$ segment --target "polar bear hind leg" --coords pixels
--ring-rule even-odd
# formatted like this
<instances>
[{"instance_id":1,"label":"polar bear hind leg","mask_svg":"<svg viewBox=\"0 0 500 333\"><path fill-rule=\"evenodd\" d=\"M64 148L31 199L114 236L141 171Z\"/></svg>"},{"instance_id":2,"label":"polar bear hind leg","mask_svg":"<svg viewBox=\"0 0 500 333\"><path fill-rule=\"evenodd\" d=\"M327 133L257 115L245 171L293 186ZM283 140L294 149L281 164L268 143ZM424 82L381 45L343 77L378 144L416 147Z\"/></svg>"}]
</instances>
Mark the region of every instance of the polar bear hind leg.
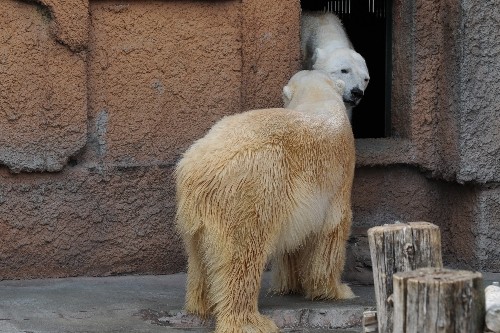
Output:
<instances>
[{"instance_id":1,"label":"polar bear hind leg","mask_svg":"<svg viewBox=\"0 0 500 333\"><path fill-rule=\"evenodd\" d=\"M265 240L256 239L249 241L231 239L216 232L205 229L202 245L207 252L205 258L210 258L210 262L207 262L208 288L210 303L214 305L214 312L216 316L216 324L215 333L274 333L279 331L275 323L270 319L258 313L258 296L261 284L261 277L264 270L267 257ZM217 250L221 248L232 249L223 254Z\"/></svg>"},{"instance_id":2,"label":"polar bear hind leg","mask_svg":"<svg viewBox=\"0 0 500 333\"><path fill-rule=\"evenodd\" d=\"M206 280L206 270L203 266L202 261L202 255L198 246L200 239L200 232L198 232L193 236L185 236L184 240L188 255L188 268L185 307L186 311L204 318L211 314L211 311L208 299L208 288Z\"/></svg>"}]
</instances>

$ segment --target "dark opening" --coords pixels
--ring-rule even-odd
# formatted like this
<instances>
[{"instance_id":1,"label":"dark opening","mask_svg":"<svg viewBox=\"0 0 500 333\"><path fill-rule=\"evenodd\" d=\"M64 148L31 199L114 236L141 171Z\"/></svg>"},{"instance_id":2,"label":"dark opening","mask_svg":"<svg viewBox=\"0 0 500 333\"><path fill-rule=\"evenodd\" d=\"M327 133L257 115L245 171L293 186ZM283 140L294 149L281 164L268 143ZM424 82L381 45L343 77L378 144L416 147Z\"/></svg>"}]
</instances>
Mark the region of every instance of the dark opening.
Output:
<instances>
[{"instance_id":1,"label":"dark opening","mask_svg":"<svg viewBox=\"0 0 500 333\"><path fill-rule=\"evenodd\" d=\"M301 0L301 6L303 10L316 11L329 11L335 13L341 19L355 50L365 58L370 74L370 83L361 102L353 111L352 121L353 131L356 138L377 138L390 136L390 104L391 74L392 26L392 0L333 0L328 1L316 0Z\"/></svg>"}]
</instances>

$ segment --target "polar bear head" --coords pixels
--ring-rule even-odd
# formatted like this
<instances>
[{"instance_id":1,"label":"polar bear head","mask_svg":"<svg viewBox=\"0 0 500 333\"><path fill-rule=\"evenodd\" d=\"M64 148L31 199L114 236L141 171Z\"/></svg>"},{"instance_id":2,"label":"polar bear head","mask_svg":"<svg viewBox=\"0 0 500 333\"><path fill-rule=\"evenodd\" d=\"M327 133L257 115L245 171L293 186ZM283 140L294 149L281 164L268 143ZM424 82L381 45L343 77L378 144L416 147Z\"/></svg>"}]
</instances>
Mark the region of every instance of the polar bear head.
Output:
<instances>
[{"instance_id":1,"label":"polar bear head","mask_svg":"<svg viewBox=\"0 0 500 333\"><path fill-rule=\"evenodd\" d=\"M326 71L334 81L341 80L345 82L345 89L342 96L347 109L351 109L361 101L370 79L367 67L364 58L358 53L352 49L348 48L338 48L331 50L316 48L313 57L313 69Z\"/></svg>"},{"instance_id":2,"label":"polar bear head","mask_svg":"<svg viewBox=\"0 0 500 333\"><path fill-rule=\"evenodd\" d=\"M306 105L309 103L315 103L323 101L334 101L344 109L343 100L342 96L345 89L345 83L341 80L334 80L325 72L317 70L305 70L295 73L283 89L283 97L284 107L294 109L301 105Z\"/></svg>"}]
</instances>

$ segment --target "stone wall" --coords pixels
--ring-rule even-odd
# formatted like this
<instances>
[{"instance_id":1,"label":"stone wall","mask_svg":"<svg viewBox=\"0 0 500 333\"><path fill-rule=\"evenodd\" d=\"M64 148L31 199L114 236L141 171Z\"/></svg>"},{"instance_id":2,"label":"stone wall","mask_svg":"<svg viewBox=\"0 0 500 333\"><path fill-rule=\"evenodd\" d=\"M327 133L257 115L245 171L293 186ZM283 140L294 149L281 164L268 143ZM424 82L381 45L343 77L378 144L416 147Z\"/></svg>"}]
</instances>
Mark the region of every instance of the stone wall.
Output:
<instances>
[{"instance_id":1,"label":"stone wall","mask_svg":"<svg viewBox=\"0 0 500 333\"><path fill-rule=\"evenodd\" d=\"M354 193L355 211L355 225L363 231L372 226L397 220L406 221L425 220L438 224L442 230L446 265L469 269L500 271L500 249L497 245L500 241L500 218L498 214L500 198L500 119L499 115L500 95L496 93L500 88L500 42L495 31L500 19L500 8L491 1L472 1L450 0L441 1L421 0L413 1L395 0L393 11L393 37L392 138L357 140L358 169ZM369 266L364 253L364 267Z\"/></svg>"},{"instance_id":2,"label":"stone wall","mask_svg":"<svg viewBox=\"0 0 500 333\"><path fill-rule=\"evenodd\" d=\"M173 168L181 153L221 117L250 108L281 106L281 88L298 68L299 22L300 6L298 1L269 2L261 0L226 1L131 1L43 0L38 2L6 0L0 3L0 164L0 279L136 273L171 273L183 270L185 263L183 247L173 227L175 203L172 175Z\"/></svg>"},{"instance_id":3,"label":"stone wall","mask_svg":"<svg viewBox=\"0 0 500 333\"><path fill-rule=\"evenodd\" d=\"M299 26L300 4L299 0L275 1L254 0L232 1L127 1L49 0L29 1L5 0L0 2L0 203L0 279L136 273L172 273L185 269L184 249L173 227L175 208L172 171L180 154L222 116L253 108L281 106L281 87L299 67ZM500 79L500 41L496 36L500 9L493 0L393 1L393 39L392 138L357 140L357 167L353 192L354 220L346 277L349 281L368 282L372 279L365 231L372 226L399 221L427 220L441 226L446 265L492 271L500 271L500 172L500 118L498 114Z\"/></svg>"}]
</instances>

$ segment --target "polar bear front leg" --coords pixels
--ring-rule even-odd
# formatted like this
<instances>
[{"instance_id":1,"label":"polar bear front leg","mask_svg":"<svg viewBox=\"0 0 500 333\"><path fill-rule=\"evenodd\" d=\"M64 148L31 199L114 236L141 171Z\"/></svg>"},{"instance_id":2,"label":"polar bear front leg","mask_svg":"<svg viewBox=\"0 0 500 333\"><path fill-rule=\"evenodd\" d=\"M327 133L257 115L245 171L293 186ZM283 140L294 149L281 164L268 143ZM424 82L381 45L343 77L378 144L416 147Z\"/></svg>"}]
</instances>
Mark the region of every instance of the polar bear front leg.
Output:
<instances>
[{"instance_id":1,"label":"polar bear front leg","mask_svg":"<svg viewBox=\"0 0 500 333\"><path fill-rule=\"evenodd\" d=\"M300 281L300 254L299 250L291 253L277 254L272 261L272 292L279 294L287 294L300 293L302 289Z\"/></svg>"},{"instance_id":2,"label":"polar bear front leg","mask_svg":"<svg viewBox=\"0 0 500 333\"><path fill-rule=\"evenodd\" d=\"M341 276L345 262L346 243L350 234L351 216L350 212L342 218L340 223L331 230L320 232L310 239L308 241L302 253L307 260L302 261L303 265L301 269L301 279L304 292L307 298L314 299L346 299L356 297L348 285L341 283Z\"/></svg>"}]
</instances>

